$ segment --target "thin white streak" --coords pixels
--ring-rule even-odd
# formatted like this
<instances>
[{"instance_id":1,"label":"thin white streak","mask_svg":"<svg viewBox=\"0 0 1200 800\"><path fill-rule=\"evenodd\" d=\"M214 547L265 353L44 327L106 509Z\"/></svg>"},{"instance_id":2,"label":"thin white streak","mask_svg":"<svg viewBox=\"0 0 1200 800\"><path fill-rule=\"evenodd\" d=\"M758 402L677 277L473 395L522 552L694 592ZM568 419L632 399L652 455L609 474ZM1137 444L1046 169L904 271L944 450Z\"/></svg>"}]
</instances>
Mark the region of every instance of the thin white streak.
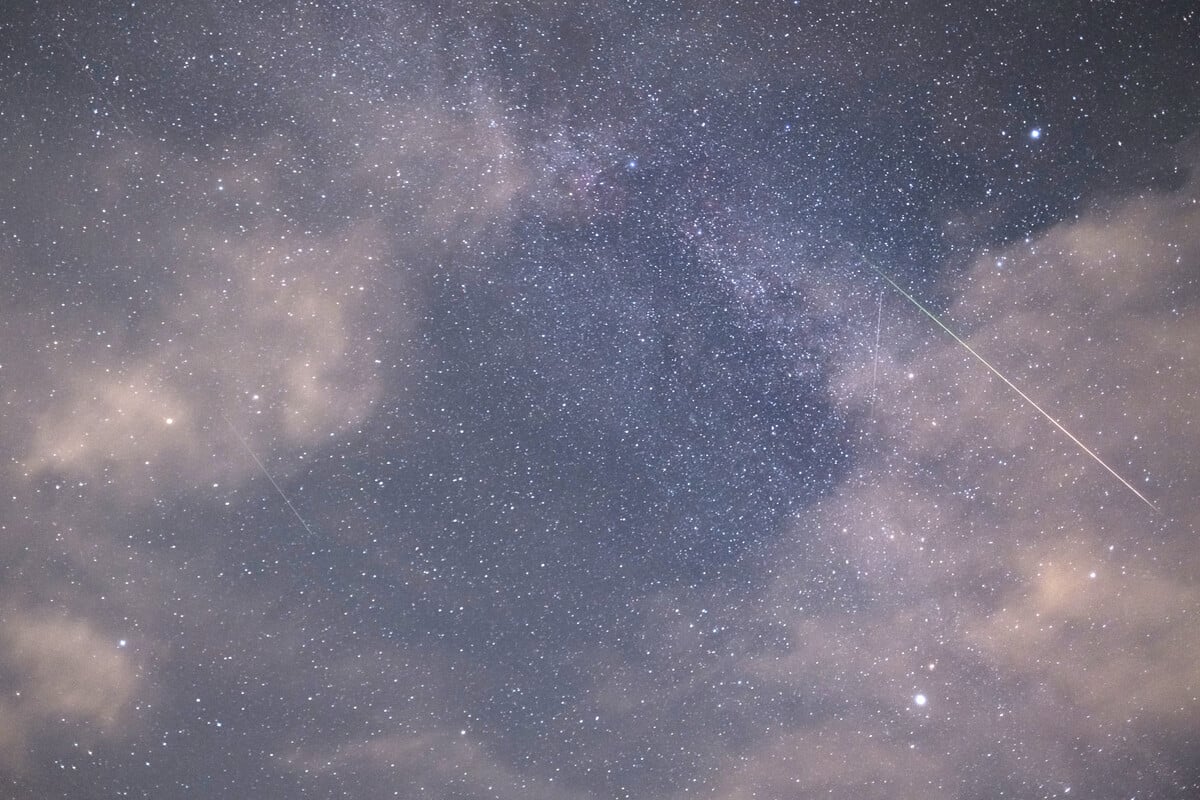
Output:
<instances>
[{"instance_id":1,"label":"thin white streak","mask_svg":"<svg viewBox=\"0 0 1200 800\"><path fill-rule=\"evenodd\" d=\"M1120 475L1059 422L985 359L965 341L947 326L933 313L902 288L884 272L873 265L868 265L903 296L933 321L1010 388L1080 448L1085 453L1114 477L1150 508L1157 512L1158 508L1131 484Z\"/></svg>"},{"instance_id":2,"label":"thin white streak","mask_svg":"<svg viewBox=\"0 0 1200 800\"><path fill-rule=\"evenodd\" d=\"M221 412L222 417L242 446L269 481L289 509L308 534L314 537L318 536L303 518L262 462L250 447L248 443L225 414Z\"/></svg>"}]
</instances>

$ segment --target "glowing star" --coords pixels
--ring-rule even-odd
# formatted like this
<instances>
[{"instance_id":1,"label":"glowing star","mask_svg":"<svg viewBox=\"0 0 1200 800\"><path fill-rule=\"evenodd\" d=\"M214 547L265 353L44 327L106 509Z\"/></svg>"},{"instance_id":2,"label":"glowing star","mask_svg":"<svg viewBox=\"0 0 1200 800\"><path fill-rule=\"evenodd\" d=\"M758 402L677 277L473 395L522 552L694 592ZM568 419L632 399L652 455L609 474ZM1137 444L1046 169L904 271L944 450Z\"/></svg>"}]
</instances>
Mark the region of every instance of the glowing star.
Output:
<instances>
[{"instance_id":1,"label":"glowing star","mask_svg":"<svg viewBox=\"0 0 1200 800\"><path fill-rule=\"evenodd\" d=\"M1041 138L1042 134L1042 130L1039 128L1034 128L1030 130L1029 135L1030 139L1037 140Z\"/></svg>"},{"instance_id":2,"label":"glowing star","mask_svg":"<svg viewBox=\"0 0 1200 800\"><path fill-rule=\"evenodd\" d=\"M120 639L118 642L118 647L121 648L125 648L128 642L124 639Z\"/></svg>"},{"instance_id":3,"label":"glowing star","mask_svg":"<svg viewBox=\"0 0 1200 800\"><path fill-rule=\"evenodd\" d=\"M914 696L913 701L918 707L924 707L927 703L927 697L923 694L919 693Z\"/></svg>"},{"instance_id":4,"label":"glowing star","mask_svg":"<svg viewBox=\"0 0 1200 800\"><path fill-rule=\"evenodd\" d=\"M170 426L174 424L174 419L171 417L165 417L164 421L166 425Z\"/></svg>"}]
</instances>

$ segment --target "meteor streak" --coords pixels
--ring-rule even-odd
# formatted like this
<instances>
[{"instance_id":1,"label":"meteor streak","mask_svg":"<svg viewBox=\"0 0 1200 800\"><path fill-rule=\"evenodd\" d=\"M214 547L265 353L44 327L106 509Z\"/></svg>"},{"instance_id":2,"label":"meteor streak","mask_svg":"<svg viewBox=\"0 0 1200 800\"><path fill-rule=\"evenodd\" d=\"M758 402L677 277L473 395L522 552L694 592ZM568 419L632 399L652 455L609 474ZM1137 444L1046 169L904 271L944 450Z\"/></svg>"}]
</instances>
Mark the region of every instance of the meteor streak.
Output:
<instances>
[{"instance_id":1,"label":"meteor streak","mask_svg":"<svg viewBox=\"0 0 1200 800\"><path fill-rule=\"evenodd\" d=\"M1059 422L991 364L965 341L953 331L938 317L906 291L883 271L873 265L867 265L950 336L1026 402L1036 410L1083 451L1154 511L1159 511L1156 506Z\"/></svg>"},{"instance_id":2,"label":"meteor streak","mask_svg":"<svg viewBox=\"0 0 1200 800\"><path fill-rule=\"evenodd\" d=\"M877 326L873 359L872 377L871 386L871 405L873 408L875 395L878 366L878 359L881 331L881 327L883 300L883 294L881 290L878 307L877 318Z\"/></svg>"},{"instance_id":3,"label":"meteor streak","mask_svg":"<svg viewBox=\"0 0 1200 800\"><path fill-rule=\"evenodd\" d=\"M285 504L308 534L316 538L316 534L303 518L262 462L250 447L248 443L226 415L221 411L222 417L243 448L263 473L279 495Z\"/></svg>"}]
</instances>

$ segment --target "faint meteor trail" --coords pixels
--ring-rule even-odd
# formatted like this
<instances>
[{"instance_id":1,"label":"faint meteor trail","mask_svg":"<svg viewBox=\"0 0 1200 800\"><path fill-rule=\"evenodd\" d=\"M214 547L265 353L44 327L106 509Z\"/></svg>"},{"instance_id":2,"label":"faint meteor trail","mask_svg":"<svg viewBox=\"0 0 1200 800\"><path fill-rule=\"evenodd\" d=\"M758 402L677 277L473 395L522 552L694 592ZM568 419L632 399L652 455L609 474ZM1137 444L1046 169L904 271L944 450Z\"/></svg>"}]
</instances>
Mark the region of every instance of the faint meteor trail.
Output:
<instances>
[{"instance_id":1,"label":"faint meteor trail","mask_svg":"<svg viewBox=\"0 0 1200 800\"><path fill-rule=\"evenodd\" d=\"M869 264L867 265L904 297L934 322L994 374L1089 456L1154 511L1159 511L1156 506L1059 422L985 359L965 341L940 320L941 319L924 306L879 268Z\"/></svg>"},{"instance_id":2,"label":"faint meteor trail","mask_svg":"<svg viewBox=\"0 0 1200 800\"><path fill-rule=\"evenodd\" d=\"M309 535L316 537L316 534L303 518L262 462L250 447L248 443L225 414L220 412L222 417L241 445L253 460L275 489L285 504Z\"/></svg>"},{"instance_id":3,"label":"faint meteor trail","mask_svg":"<svg viewBox=\"0 0 1200 800\"><path fill-rule=\"evenodd\" d=\"M880 293L877 316L877 324L873 362L870 400L870 404L873 408L876 387L879 349L880 344L883 298L883 292Z\"/></svg>"}]
</instances>

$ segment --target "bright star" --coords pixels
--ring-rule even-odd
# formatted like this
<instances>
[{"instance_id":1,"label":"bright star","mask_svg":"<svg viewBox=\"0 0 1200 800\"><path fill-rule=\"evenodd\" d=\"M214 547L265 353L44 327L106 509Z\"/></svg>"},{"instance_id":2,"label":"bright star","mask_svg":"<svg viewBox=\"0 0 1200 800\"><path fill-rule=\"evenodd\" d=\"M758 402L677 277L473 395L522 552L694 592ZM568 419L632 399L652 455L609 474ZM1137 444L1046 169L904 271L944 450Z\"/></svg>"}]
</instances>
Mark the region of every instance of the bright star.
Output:
<instances>
[{"instance_id":1,"label":"bright star","mask_svg":"<svg viewBox=\"0 0 1200 800\"><path fill-rule=\"evenodd\" d=\"M922 707L926 705L927 701L927 697L923 694L918 694L914 695L913 701L917 706Z\"/></svg>"},{"instance_id":2,"label":"bright star","mask_svg":"<svg viewBox=\"0 0 1200 800\"><path fill-rule=\"evenodd\" d=\"M1042 132L1040 128L1032 128L1029 133L1029 137L1034 140L1040 139Z\"/></svg>"}]
</instances>

